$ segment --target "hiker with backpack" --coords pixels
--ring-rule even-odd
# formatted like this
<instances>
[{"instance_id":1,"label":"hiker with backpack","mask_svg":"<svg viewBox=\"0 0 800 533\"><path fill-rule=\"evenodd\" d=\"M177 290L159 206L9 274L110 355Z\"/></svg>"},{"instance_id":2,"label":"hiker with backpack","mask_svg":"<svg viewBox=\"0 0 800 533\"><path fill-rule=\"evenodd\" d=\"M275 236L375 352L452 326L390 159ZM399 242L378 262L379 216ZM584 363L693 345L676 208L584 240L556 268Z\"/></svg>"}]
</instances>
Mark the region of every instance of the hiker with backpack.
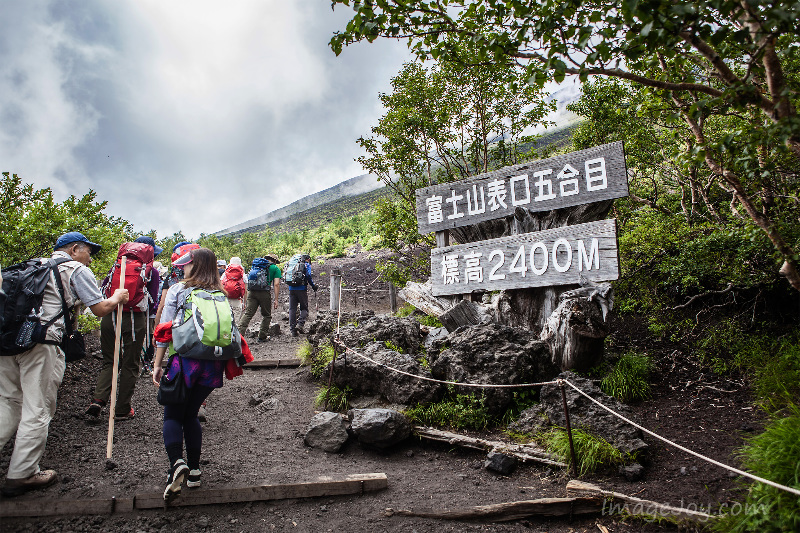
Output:
<instances>
[{"instance_id":1,"label":"hiker with backpack","mask_svg":"<svg viewBox=\"0 0 800 533\"><path fill-rule=\"evenodd\" d=\"M187 241L183 241L176 244L173 248L173 252L171 256L171 265L162 282L161 287L161 292L155 318L156 324L160 323L160 317L162 313L167 292L171 286L182 280L184 276L183 267L175 265L175 262L186 253L194 249L200 248L199 244L193 243Z\"/></svg>"},{"instance_id":2,"label":"hiker with backpack","mask_svg":"<svg viewBox=\"0 0 800 533\"><path fill-rule=\"evenodd\" d=\"M277 309L280 287L281 271L275 258L266 254L263 258L255 258L248 276L246 298L246 309L239 323L239 331L245 334L252 318L260 307L262 318L256 342L266 342L268 338L272 309Z\"/></svg>"},{"instance_id":3,"label":"hiker with backpack","mask_svg":"<svg viewBox=\"0 0 800 533\"><path fill-rule=\"evenodd\" d=\"M107 296L120 286L121 258L126 257L125 279L121 281L129 293L130 299L122 308L117 397L115 408L115 421L134 419L135 413L131 401L141 370L141 354L144 343L153 334L148 319L155 315L159 295L160 277L153 267L153 260L164 250L156 245L152 237L142 235L133 242L124 243L120 246L115 264L103 282L103 291ZM102 318L100 336L103 360L91 403L84 412L89 422L98 421L103 408L109 400L111 394L116 334L116 312Z\"/></svg>"},{"instance_id":4,"label":"hiker with backpack","mask_svg":"<svg viewBox=\"0 0 800 533\"><path fill-rule=\"evenodd\" d=\"M96 278L88 267L101 246L90 241L80 232L71 232L60 236L56 242L51 259L33 259L6 268L3 274L3 290L8 296L0 312L3 318L0 333L0 448L16 433L16 439L5 482L0 492L6 497L13 497L28 491L47 487L59 480L54 470L40 470L39 463L45 449L49 425L56 410L58 389L63 378L67 360L80 357L82 338L72 329L73 319L68 315L82 304L88 306L97 317L105 317L118 306L128 302L129 295L126 289L117 289L107 298L98 287Z\"/></svg>"},{"instance_id":5,"label":"hiker with backpack","mask_svg":"<svg viewBox=\"0 0 800 533\"><path fill-rule=\"evenodd\" d=\"M232 311L220 282L214 253L205 247L190 251L173 263L184 268L185 278L171 287L167 294L160 323L156 329L157 348L154 362L153 381L159 389L159 401L164 407L163 438L170 466L164 498L167 503L180 493L184 480L188 487L199 487L201 483L200 459L202 440L202 428L197 416L201 405L213 390L223 385L223 375L238 368L236 363L246 351L246 345L236 327ZM168 348L170 354L166 371L161 365ZM186 460L183 453L185 441Z\"/></svg>"},{"instance_id":6,"label":"hiker with backpack","mask_svg":"<svg viewBox=\"0 0 800 533\"><path fill-rule=\"evenodd\" d=\"M244 270L239 257L235 256L230 259L230 263L225 270L221 278L222 285L230 300L239 300L238 310L243 312L247 294L246 284L244 280Z\"/></svg>"},{"instance_id":7,"label":"hiker with backpack","mask_svg":"<svg viewBox=\"0 0 800 533\"><path fill-rule=\"evenodd\" d=\"M312 273L310 263L310 256L306 254L295 254L286 265L284 272L284 280L289 287L289 321L290 331L293 337L297 337L300 333L304 333L304 325L308 315L308 304L307 285L310 284L315 292L318 290L312 278ZM297 310L298 304L300 309L299 319L297 315Z\"/></svg>"}]
</instances>

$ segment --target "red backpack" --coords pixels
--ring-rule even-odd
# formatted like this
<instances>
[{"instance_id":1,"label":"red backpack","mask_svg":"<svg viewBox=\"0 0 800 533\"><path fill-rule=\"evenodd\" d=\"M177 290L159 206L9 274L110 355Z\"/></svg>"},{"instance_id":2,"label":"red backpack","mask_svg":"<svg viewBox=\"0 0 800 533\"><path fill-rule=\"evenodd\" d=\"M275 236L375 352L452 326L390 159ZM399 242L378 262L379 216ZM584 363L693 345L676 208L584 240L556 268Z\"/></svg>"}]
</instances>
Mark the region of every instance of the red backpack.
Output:
<instances>
[{"instance_id":1,"label":"red backpack","mask_svg":"<svg viewBox=\"0 0 800 533\"><path fill-rule=\"evenodd\" d=\"M107 278L103 290L106 298L110 297L116 289L120 288L121 259L124 255L126 262L124 287L129 293L129 300L123 307L123 311L148 311L151 297L147 289L153 270L154 250L152 246L142 243L128 242L121 245L118 252L117 260Z\"/></svg>"},{"instance_id":2,"label":"red backpack","mask_svg":"<svg viewBox=\"0 0 800 533\"><path fill-rule=\"evenodd\" d=\"M235 299L240 298L244 295L245 288L245 284L243 280L244 274L243 266L238 265L229 265L223 275L221 279L224 290L227 292L229 298Z\"/></svg>"}]
</instances>

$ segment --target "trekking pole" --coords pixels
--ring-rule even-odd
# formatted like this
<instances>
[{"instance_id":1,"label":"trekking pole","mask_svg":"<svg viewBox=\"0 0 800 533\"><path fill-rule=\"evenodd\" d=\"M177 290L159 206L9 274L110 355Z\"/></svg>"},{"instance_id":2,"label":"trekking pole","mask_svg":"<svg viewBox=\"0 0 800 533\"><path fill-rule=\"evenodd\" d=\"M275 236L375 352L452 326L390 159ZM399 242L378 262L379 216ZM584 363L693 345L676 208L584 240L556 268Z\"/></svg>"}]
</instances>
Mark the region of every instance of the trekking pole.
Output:
<instances>
[{"instance_id":1,"label":"trekking pole","mask_svg":"<svg viewBox=\"0 0 800 533\"><path fill-rule=\"evenodd\" d=\"M120 353L122 318L122 304L118 304L115 331L115 342L111 384L109 422L107 441L107 459L111 459L112 457L114 426L115 411L117 396L117 390L118 368ZM124 289L126 262L126 256L121 257L120 276L120 289Z\"/></svg>"}]
</instances>

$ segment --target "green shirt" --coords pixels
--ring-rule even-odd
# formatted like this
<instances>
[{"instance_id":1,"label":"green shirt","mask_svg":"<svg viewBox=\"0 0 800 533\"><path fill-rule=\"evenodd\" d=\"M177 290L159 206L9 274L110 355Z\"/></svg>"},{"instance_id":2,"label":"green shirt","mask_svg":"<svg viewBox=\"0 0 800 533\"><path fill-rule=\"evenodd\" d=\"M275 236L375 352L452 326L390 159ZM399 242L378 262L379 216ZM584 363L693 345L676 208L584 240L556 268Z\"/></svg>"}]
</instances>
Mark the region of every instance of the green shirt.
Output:
<instances>
[{"instance_id":1,"label":"green shirt","mask_svg":"<svg viewBox=\"0 0 800 533\"><path fill-rule=\"evenodd\" d=\"M281 269L275 264L271 264L269 268L268 277L269 275L269 284L272 285L275 279L280 279L282 275Z\"/></svg>"}]
</instances>

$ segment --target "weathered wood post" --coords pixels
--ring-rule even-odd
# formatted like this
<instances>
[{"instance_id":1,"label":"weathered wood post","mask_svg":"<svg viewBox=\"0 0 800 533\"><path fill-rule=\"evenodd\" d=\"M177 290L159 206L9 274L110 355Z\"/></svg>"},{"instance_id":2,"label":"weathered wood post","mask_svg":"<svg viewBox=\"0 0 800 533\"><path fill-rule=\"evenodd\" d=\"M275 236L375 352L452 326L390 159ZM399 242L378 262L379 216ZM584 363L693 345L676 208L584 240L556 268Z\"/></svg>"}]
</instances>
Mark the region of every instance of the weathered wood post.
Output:
<instances>
[{"instance_id":1,"label":"weathered wood post","mask_svg":"<svg viewBox=\"0 0 800 533\"><path fill-rule=\"evenodd\" d=\"M566 396L564 380L559 380L559 386L561 391L563 408L565 417L565 423L569 442L571 458L571 469L573 477L577 477L577 461L574 447L568 406Z\"/></svg>"},{"instance_id":2,"label":"weathered wood post","mask_svg":"<svg viewBox=\"0 0 800 533\"><path fill-rule=\"evenodd\" d=\"M340 299L340 291L342 274L340 269L336 268L331 270L330 285L330 311L338 311Z\"/></svg>"},{"instance_id":3,"label":"weathered wood post","mask_svg":"<svg viewBox=\"0 0 800 533\"><path fill-rule=\"evenodd\" d=\"M398 308L397 301L397 288L393 283L389 283L389 302L391 311L393 314L397 312Z\"/></svg>"}]
</instances>

